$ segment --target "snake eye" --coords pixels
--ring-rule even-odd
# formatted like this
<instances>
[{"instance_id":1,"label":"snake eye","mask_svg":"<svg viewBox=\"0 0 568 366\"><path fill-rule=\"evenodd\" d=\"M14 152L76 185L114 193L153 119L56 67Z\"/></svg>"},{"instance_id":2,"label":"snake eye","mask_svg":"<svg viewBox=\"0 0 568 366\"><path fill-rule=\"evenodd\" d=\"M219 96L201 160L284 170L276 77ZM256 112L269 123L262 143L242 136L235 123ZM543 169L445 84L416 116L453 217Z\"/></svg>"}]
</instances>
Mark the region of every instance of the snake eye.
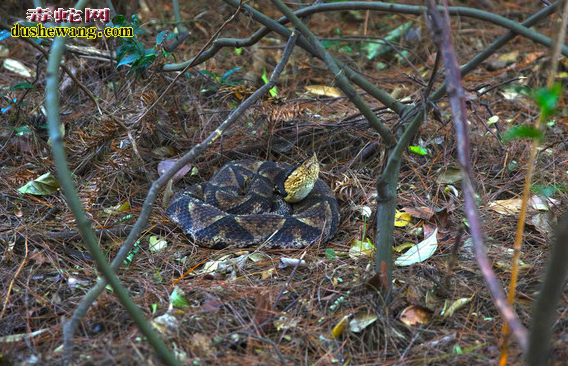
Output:
<instances>
[{"instance_id":1,"label":"snake eye","mask_svg":"<svg viewBox=\"0 0 568 366\"><path fill-rule=\"evenodd\" d=\"M282 189L280 191L284 190L284 200L291 203L299 202L305 198L312 190L318 178L319 172L319 165L315 151L311 156L301 162L291 170L284 181Z\"/></svg>"}]
</instances>

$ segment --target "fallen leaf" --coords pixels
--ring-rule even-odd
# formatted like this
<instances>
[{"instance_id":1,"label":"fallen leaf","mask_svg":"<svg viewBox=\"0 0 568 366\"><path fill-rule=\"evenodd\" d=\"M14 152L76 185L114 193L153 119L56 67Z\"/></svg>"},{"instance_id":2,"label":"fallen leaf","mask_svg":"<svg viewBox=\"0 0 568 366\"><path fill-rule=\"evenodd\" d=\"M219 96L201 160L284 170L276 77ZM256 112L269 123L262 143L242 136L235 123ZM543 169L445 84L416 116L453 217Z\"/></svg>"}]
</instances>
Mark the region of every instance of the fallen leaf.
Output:
<instances>
[{"instance_id":1,"label":"fallen leaf","mask_svg":"<svg viewBox=\"0 0 568 366\"><path fill-rule=\"evenodd\" d=\"M151 252L158 252L164 250L167 246L167 241L159 236L151 236L149 239L149 248Z\"/></svg>"},{"instance_id":2,"label":"fallen leaf","mask_svg":"<svg viewBox=\"0 0 568 366\"><path fill-rule=\"evenodd\" d=\"M404 243L403 243L394 247L393 250L398 253L400 253L414 246L415 245L414 243L406 242Z\"/></svg>"},{"instance_id":3,"label":"fallen leaf","mask_svg":"<svg viewBox=\"0 0 568 366\"><path fill-rule=\"evenodd\" d=\"M172 179L175 181L181 178L191 171L191 175L197 175L198 171L196 167L191 167L190 165L186 165L177 172ZM158 172L160 176L164 174L167 170L177 162L177 159L167 159L159 162L158 167Z\"/></svg>"},{"instance_id":4,"label":"fallen leaf","mask_svg":"<svg viewBox=\"0 0 568 366\"><path fill-rule=\"evenodd\" d=\"M441 171L436 179L436 182L440 184L452 184L461 180L462 176L461 169L458 167L447 166L443 171Z\"/></svg>"},{"instance_id":5,"label":"fallen leaf","mask_svg":"<svg viewBox=\"0 0 568 366\"><path fill-rule=\"evenodd\" d=\"M5 59L3 63L4 68L21 76L25 78L35 78L35 71L34 71L26 66L21 62L17 60L11 59Z\"/></svg>"},{"instance_id":6,"label":"fallen leaf","mask_svg":"<svg viewBox=\"0 0 568 366\"><path fill-rule=\"evenodd\" d=\"M407 266L424 261L433 255L438 246L437 239L437 228L433 234L426 239L411 248L405 253L396 259L395 265L400 266Z\"/></svg>"},{"instance_id":7,"label":"fallen leaf","mask_svg":"<svg viewBox=\"0 0 568 366\"><path fill-rule=\"evenodd\" d=\"M447 318L453 315L453 313L457 311L467 304L472 300L474 295L473 295L469 298L461 298L456 300L448 307L447 305L450 301L446 300L444 307L440 314L443 318Z\"/></svg>"},{"instance_id":8,"label":"fallen leaf","mask_svg":"<svg viewBox=\"0 0 568 366\"><path fill-rule=\"evenodd\" d=\"M49 172L33 180L28 182L22 187L18 188L18 192L25 194L40 195L48 195L58 191L61 188L55 176L50 172Z\"/></svg>"},{"instance_id":9,"label":"fallen leaf","mask_svg":"<svg viewBox=\"0 0 568 366\"><path fill-rule=\"evenodd\" d=\"M167 312L166 313L151 320L152 326L162 334L171 335L176 335L179 331L179 320L173 315Z\"/></svg>"},{"instance_id":10,"label":"fallen leaf","mask_svg":"<svg viewBox=\"0 0 568 366\"><path fill-rule=\"evenodd\" d=\"M331 335L334 338L339 338L343 332L345 328L348 323L348 320L350 316L350 314L345 316L336 324L332 330Z\"/></svg>"},{"instance_id":11,"label":"fallen leaf","mask_svg":"<svg viewBox=\"0 0 568 366\"><path fill-rule=\"evenodd\" d=\"M432 311L424 307L414 305L410 305L403 310L399 316L399 320L403 323L408 326L413 326L417 324L427 324L430 320L432 313Z\"/></svg>"},{"instance_id":12,"label":"fallen leaf","mask_svg":"<svg viewBox=\"0 0 568 366\"><path fill-rule=\"evenodd\" d=\"M368 206L358 205L357 204L354 208L355 211L359 211L363 217L368 218L370 217L372 213L372 209Z\"/></svg>"},{"instance_id":13,"label":"fallen leaf","mask_svg":"<svg viewBox=\"0 0 568 366\"><path fill-rule=\"evenodd\" d=\"M0 343L5 343L18 342L31 338L35 337L45 332L47 332L51 330L49 329L42 329L29 333L22 333L4 336L0 338Z\"/></svg>"},{"instance_id":14,"label":"fallen leaf","mask_svg":"<svg viewBox=\"0 0 568 366\"><path fill-rule=\"evenodd\" d=\"M306 267L307 265L306 261L295 258L294 258L280 257L281 265L279 265L279 269L280 268L292 267L293 268L297 266L302 267Z\"/></svg>"},{"instance_id":15,"label":"fallen leaf","mask_svg":"<svg viewBox=\"0 0 568 366\"><path fill-rule=\"evenodd\" d=\"M512 264L511 261L507 261L497 260L493 265L497 268L501 270L506 272L510 272L512 268ZM523 273L527 271L531 266L527 264L520 260L519 261L519 272Z\"/></svg>"},{"instance_id":16,"label":"fallen leaf","mask_svg":"<svg viewBox=\"0 0 568 366\"><path fill-rule=\"evenodd\" d=\"M349 257L353 259L357 259L363 257L370 257L374 256L375 248L371 243L369 239L362 241L354 239L351 243L351 246L349 252Z\"/></svg>"},{"instance_id":17,"label":"fallen leaf","mask_svg":"<svg viewBox=\"0 0 568 366\"><path fill-rule=\"evenodd\" d=\"M519 50L515 50L505 54L500 55L497 59L493 61L487 62L486 66L487 70L492 71L500 70L514 63L518 60L519 54Z\"/></svg>"},{"instance_id":18,"label":"fallen leaf","mask_svg":"<svg viewBox=\"0 0 568 366\"><path fill-rule=\"evenodd\" d=\"M432 208L425 206L421 206L417 207L405 207L401 210L409 214L413 217L421 219L428 220L433 216L435 212Z\"/></svg>"},{"instance_id":19,"label":"fallen leaf","mask_svg":"<svg viewBox=\"0 0 568 366\"><path fill-rule=\"evenodd\" d=\"M557 223L557 217L550 212L540 212L535 214L528 218L528 223L535 227L541 234L546 235L554 235L554 228Z\"/></svg>"},{"instance_id":20,"label":"fallen leaf","mask_svg":"<svg viewBox=\"0 0 568 366\"><path fill-rule=\"evenodd\" d=\"M395 219L394 226L397 227L404 227L410 224L410 223L412 219L411 215L405 212L401 212L397 210L396 209L395 215Z\"/></svg>"},{"instance_id":21,"label":"fallen leaf","mask_svg":"<svg viewBox=\"0 0 568 366\"><path fill-rule=\"evenodd\" d=\"M360 332L373 323L378 319L377 315L373 313L363 312L358 312L354 314L354 318L349 321L349 329L351 332L358 333Z\"/></svg>"},{"instance_id":22,"label":"fallen leaf","mask_svg":"<svg viewBox=\"0 0 568 366\"><path fill-rule=\"evenodd\" d=\"M127 211L130 209L130 205L129 201L127 201L121 204L120 203L110 208L104 209L104 212L107 214L113 214L122 212Z\"/></svg>"},{"instance_id":23,"label":"fallen leaf","mask_svg":"<svg viewBox=\"0 0 568 366\"><path fill-rule=\"evenodd\" d=\"M522 198L512 198L514 199L499 200L491 202L487 207L489 209L501 214L506 215L512 215L517 214L520 210L522 203ZM528 203L530 208L539 211L548 211L550 205L558 205L558 200L551 199L536 195L535 195L530 198Z\"/></svg>"},{"instance_id":24,"label":"fallen leaf","mask_svg":"<svg viewBox=\"0 0 568 366\"><path fill-rule=\"evenodd\" d=\"M305 87L308 92L316 96L323 97L330 97L337 98L342 96L341 92L338 88L329 86L321 85L310 85L312 86L307 86Z\"/></svg>"}]
</instances>

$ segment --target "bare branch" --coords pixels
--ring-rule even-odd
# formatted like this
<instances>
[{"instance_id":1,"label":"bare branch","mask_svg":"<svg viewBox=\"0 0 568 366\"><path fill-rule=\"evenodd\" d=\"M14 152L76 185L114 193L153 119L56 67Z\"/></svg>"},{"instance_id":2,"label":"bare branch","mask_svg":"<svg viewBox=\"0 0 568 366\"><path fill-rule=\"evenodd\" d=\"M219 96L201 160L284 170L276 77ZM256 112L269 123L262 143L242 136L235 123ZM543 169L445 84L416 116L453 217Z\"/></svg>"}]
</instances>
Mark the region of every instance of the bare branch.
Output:
<instances>
[{"instance_id":1,"label":"bare branch","mask_svg":"<svg viewBox=\"0 0 568 366\"><path fill-rule=\"evenodd\" d=\"M518 318L509 304L502 288L492 269L491 264L485 252L483 238L483 232L475 199L476 196L471 165L469 136L464 91L462 87L459 67L452 42L448 13L440 14L433 0L428 0L428 22L439 51L442 55L446 71L447 92L449 97L456 133L457 147L463 182L463 190L465 205L465 210L471 233L476 259L498 310L505 321L509 323L514 334L522 349L526 350L528 346L527 331Z\"/></svg>"}]
</instances>

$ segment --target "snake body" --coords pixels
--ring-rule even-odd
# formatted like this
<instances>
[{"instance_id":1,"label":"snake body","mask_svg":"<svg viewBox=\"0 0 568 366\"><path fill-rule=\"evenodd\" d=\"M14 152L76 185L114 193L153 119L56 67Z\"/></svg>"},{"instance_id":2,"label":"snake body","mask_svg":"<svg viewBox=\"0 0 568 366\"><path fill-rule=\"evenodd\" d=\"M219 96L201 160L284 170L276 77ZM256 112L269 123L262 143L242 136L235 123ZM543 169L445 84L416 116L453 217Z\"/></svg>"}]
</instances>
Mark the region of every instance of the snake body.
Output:
<instances>
[{"instance_id":1,"label":"snake body","mask_svg":"<svg viewBox=\"0 0 568 366\"><path fill-rule=\"evenodd\" d=\"M229 247L246 247L262 245L266 248L302 248L312 244L327 241L336 231L339 221L339 207L332 191L321 179L317 178L309 194L299 202L289 203L284 201L283 181L294 172L294 167L286 163L240 160L226 163L209 181L191 186L175 195L166 211L171 219L191 235L197 245L204 247L218 249Z\"/></svg>"}]
</instances>

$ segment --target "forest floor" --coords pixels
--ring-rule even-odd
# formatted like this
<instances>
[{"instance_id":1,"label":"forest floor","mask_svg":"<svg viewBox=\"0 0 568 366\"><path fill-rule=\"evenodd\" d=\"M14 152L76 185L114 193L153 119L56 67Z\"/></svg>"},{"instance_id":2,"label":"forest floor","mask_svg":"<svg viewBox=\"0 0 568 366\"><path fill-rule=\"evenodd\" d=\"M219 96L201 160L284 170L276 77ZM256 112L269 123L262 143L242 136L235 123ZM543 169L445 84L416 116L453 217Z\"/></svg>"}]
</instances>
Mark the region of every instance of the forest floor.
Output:
<instances>
[{"instance_id":1,"label":"forest floor","mask_svg":"<svg viewBox=\"0 0 568 366\"><path fill-rule=\"evenodd\" d=\"M320 177L333 189L341 208L339 232L325 245L304 250L206 249L198 247L166 216L162 194L157 200L148 225L129 259L117 273L146 318L154 323L168 345L185 364L262 365L284 364L309 365L452 365L496 364L503 324L476 263L467 229L454 256L455 240L465 221L454 134L446 98L438 103L438 114L429 116L410 145L422 147L427 155L406 152L398 185L398 210L411 216L408 225L395 227L395 246L420 242L437 231L438 248L429 259L409 266L394 266L393 301L386 305L374 285L375 261L373 250L358 250L358 245L374 238L373 225L365 217L375 204L375 183L385 161L385 147L380 137L346 98L338 94L324 64L297 48L277 85L277 96L257 103L216 143L209 147L184 177L173 184L174 191L207 179L227 161L246 158L293 163L315 150L322 164ZM112 261L125 239L120 230L135 223L151 183L159 176L158 165L180 156L208 136L279 61L284 41L271 33L257 45L239 50L224 47L216 56L182 74L156 106L149 108L173 81L177 72L160 72L154 65L140 75L127 74L128 67L110 63L107 49L116 47L116 40L69 39L71 45L101 49L101 55L69 49L64 62L107 112L101 114L91 99L66 75L61 75L61 119L65 129L64 143L79 195L105 254ZM21 193L25 184L55 170L41 109L44 99L46 58L23 40L11 38L0 42L0 58L21 62L33 75L25 78L22 71L0 68L1 105L0 124L0 365L54 365L62 363L62 322L70 316L100 275L77 233L75 221L62 193L49 178L35 186L46 194ZM533 101L512 86L521 84L535 89L545 85L550 60L548 48L518 36L464 79L470 125L472 162L488 254L501 284L508 287L520 197L526 173L530 142L521 139L503 143L501 136L511 125L534 124L540 111ZM423 16L356 11L313 14L308 26L323 40L328 51L356 69L378 87L405 103L419 102L435 61L435 48ZM553 235L552 226L567 203L568 121L565 96L546 132L534 174L534 194L543 204L530 209L522 249L522 270L518 283L515 310L525 326L530 327L532 303L539 289ZM109 288L97 299L79 326L75 339L75 365L153 365L162 363ZM182 1L181 10L191 36L163 62L182 62L196 55L235 10L221 1ZM452 17L453 39L460 64L465 63L507 30L467 17ZM164 1L155 9L134 5L124 11L128 18L136 12L146 33L135 37L150 49L162 30L174 32L172 3ZM568 296L564 292L553 334L553 364L564 364L568 358ZM517 2L492 2L483 9L520 22L540 9L539 2L525 0ZM412 20L411 30L404 39L392 42L404 57L393 51L369 59L378 38ZM242 13L223 28L220 37L247 38L260 26ZM26 10L8 1L0 9L1 19L8 19L10 25L26 16ZM399 121L395 114L363 93L365 99L390 128ZM521 350L512 338L509 353L509 364L521 364ZM188 303L169 308L174 285ZM550 37L552 21L547 20L534 28ZM280 14L263 3L258 9L275 19ZM305 262L296 268L281 259L301 259ZM13 88L27 80L34 88Z\"/></svg>"}]
</instances>

